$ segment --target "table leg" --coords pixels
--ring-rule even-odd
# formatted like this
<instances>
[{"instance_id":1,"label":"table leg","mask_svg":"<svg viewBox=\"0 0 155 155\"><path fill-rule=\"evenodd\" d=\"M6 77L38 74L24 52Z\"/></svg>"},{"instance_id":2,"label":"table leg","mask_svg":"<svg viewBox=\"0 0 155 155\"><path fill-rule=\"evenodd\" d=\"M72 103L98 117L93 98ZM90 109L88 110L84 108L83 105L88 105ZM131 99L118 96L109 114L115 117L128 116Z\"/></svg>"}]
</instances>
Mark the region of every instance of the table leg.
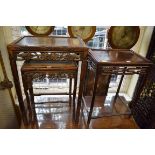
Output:
<instances>
[{"instance_id":1,"label":"table leg","mask_svg":"<svg viewBox=\"0 0 155 155\"><path fill-rule=\"evenodd\" d=\"M79 121L80 113L81 106L82 96L83 91L84 81L86 73L86 66L87 62L85 61L83 61L81 65L81 73L80 78L79 91L77 104L76 117L76 123L80 122Z\"/></svg>"},{"instance_id":2,"label":"table leg","mask_svg":"<svg viewBox=\"0 0 155 155\"><path fill-rule=\"evenodd\" d=\"M26 115L26 110L24 106L24 103L21 89L19 79L18 71L17 69L16 58L12 58L10 54L9 54L11 69L12 69L12 73L14 81L16 91L19 103L19 105L23 121L24 125L27 126L28 126L28 121Z\"/></svg>"},{"instance_id":3,"label":"table leg","mask_svg":"<svg viewBox=\"0 0 155 155\"><path fill-rule=\"evenodd\" d=\"M93 89L93 93L91 103L90 110L88 116L87 124L87 128L89 128L89 123L90 125L91 118L93 111L93 109L95 101L96 93L98 81L99 75L98 77L98 72L96 69L95 77L95 81Z\"/></svg>"},{"instance_id":4,"label":"table leg","mask_svg":"<svg viewBox=\"0 0 155 155\"><path fill-rule=\"evenodd\" d=\"M29 97L28 91L27 80L24 76L24 73L22 73L22 79L23 83L24 91L26 97L27 107L28 105L29 117L29 124L32 124L32 108L31 103Z\"/></svg>"},{"instance_id":5,"label":"table leg","mask_svg":"<svg viewBox=\"0 0 155 155\"><path fill-rule=\"evenodd\" d=\"M71 108L71 100L72 96L71 98L72 88L72 78L69 78L69 105Z\"/></svg>"},{"instance_id":6,"label":"table leg","mask_svg":"<svg viewBox=\"0 0 155 155\"><path fill-rule=\"evenodd\" d=\"M115 103L119 94L120 89L124 78L125 72L127 68L128 67L124 67L123 73L120 80L116 93L114 98L113 105L113 107Z\"/></svg>"},{"instance_id":7,"label":"table leg","mask_svg":"<svg viewBox=\"0 0 155 155\"><path fill-rule=\"evenodd\" d=\"M116 101L119 94L120 89L124 78L124 75L122 75L117 89L114 99L114 105Z\"/></svg>"},{"instance_id":8,"label":"table leg","mask_svg":"<svg viewBox=\"0 0 155 155\"><path fill-rule=\"evenodd\" d=\"M77 77L78 79L77 75L77 71L76 74L74 78L74 84L73 97L73 119L75 122L75 101L76 97L77 83Z\"/></svg>"},{"instance_id":9,"label":"table leg","mask_svg":"<svg viewBox=\"0 0 155 155\"><path fill-rule=\"evenodd\" d=\"M30 83L29 88L31 103L32 107L33 119L33 123L32 123L34 127L35 124L35 126L38 130L39 126L37 116L35 105L34 99L33 86L33 78L31 78L28 80Z\"/></svg>"}]
</instances>

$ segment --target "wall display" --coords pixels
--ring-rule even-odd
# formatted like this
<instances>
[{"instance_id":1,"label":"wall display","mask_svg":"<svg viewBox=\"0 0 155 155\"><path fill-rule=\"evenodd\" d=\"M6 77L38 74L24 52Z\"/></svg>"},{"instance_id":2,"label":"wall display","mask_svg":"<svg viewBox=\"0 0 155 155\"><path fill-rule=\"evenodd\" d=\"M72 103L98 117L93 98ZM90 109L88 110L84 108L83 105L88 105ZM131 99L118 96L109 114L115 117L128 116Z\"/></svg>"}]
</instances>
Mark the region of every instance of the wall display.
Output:
<instances>
[{"instance_id":1,"label":"wall display","mask_svg":"<svg viewBox=\"0 0 155 155\"><path fill-rule=\"evenodd\" d=\"M94 35L96 31L96 26L68 26L68 32L71 37L77 37L78 36L83 39L84 42L86 42L90 40Z\"/></svg>"},{"instance_id":2,"label":"wall display","mask_svg":"<svg viewBox=\"0 0 155 155\"><path fill-rule=\"evenodd\" d=\"M140 30L139 26L111 26L108 32L108 41L110 46L115 49L130 49L135 45L138 40L140 32Z\"/></svg>"},{"instance_id":3,"label":"wall display","mask_svg":"<svg viewBox=\"0 0 155 155\"><path fill-rule=\"evenodd\" d=\"M31 34L37 36L47 36L51 34L54 30L54 26L26 26L27 31Z\"/></svg>"}]
</instances>

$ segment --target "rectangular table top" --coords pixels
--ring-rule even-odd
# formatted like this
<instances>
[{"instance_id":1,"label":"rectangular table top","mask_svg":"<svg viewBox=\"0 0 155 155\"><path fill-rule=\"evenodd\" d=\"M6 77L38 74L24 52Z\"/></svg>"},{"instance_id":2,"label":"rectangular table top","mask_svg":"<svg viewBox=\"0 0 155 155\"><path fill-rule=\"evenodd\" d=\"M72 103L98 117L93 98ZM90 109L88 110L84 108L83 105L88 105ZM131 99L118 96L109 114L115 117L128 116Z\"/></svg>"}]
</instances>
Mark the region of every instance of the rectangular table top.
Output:
<instances>
[{"instance_id":1,"label":"rectangular table top","mask_svg":"<svg viewBox=\"0 0 155 155\"><path fill-rule=\"evenodd\" d=\"M21 38L8 45L8 48L11 48L11 50L66 50L72 50L70 49L77 50L75 49L80 50L86 51L88 49L85 44L81 39L77 38L53 36L42 37L32 36L25 36Z\"/></svg>"},{"instance_id":2,"label":"rectangular table top","mask_svg":"<svg viewBox=\"0 0 155 155\"><path fill-rule=\"evenodd\" d=\"M100 65L128 65L126 66L131 65L144 65L142 66L146 65L149 66L147 65L152 65L151 61L143 57L131 50L120 50L108 49L104 50L96 49L91 49L89 52L89 57L94 61Z\"/></svg>"}]
</instances>

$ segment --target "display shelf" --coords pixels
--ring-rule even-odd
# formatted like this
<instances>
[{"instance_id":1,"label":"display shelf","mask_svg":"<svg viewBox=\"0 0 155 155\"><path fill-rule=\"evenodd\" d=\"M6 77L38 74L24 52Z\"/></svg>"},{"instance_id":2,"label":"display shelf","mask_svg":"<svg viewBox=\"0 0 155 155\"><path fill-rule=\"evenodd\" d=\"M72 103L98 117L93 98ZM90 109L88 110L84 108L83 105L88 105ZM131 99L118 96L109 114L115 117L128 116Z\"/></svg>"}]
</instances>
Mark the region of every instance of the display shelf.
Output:
<instances>
[{"instance_id":1,"label":"display shelf","mask_svg":"<svg viewBox=\"0 0 155 155\"><path fill-rule=\"evenodd\" d=\"M131 112L128 106L128 103L123 96L118 96L118 97L115 103L114 102L114 96L106 96L108 97L102 96L96 96L95 98L93 111L92 114L91 118L94 119L102 117L116 116L125 115L131 115ZM88 112L89 114L91 102L92 98L92 96L85 96L84 98L83 96L83 100L85 111L86 112Z\"/></svg>"}]
</instances>

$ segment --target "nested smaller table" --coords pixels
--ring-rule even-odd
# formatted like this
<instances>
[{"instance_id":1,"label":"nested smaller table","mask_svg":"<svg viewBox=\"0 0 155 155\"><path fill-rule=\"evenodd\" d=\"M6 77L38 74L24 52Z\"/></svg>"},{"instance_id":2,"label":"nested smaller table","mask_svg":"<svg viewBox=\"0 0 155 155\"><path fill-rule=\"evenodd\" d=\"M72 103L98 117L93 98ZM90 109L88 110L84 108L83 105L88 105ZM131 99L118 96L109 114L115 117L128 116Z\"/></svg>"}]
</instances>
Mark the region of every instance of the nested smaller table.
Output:
<instances>
[{"instance_id":1,"label":"nested smaller table","mask_svg":"<svg viewBox=\"0 0 155 155\"><path fill-rule=\"evenodd\" d=\"M69 95L69 104L71 108L71 104L72 102L73 110L73 118L75 115L75 102L76 94L77 82L77 78L78 68L77 63L73 62L72 63L66 62L56 63L58 62L42 61L36 61L30 60L32 61L25 61L21 69L22 78L23 82L24 91L26 96L26 100L28 105L30 122L30 123L33 128L34 123L38 129L37 113L36 115L35 105L38 104L42 104L44 103L39 103L34 101L34 97L39 95ZM70 82L69 81L69 86L68 93L64 92L59 93L57 92L42 93L36 94L33 91L33 80L38 79L44 79L48 76L48 78L50 78L54 79L57 78L59 79L68 78ZM72 89L72 79L74 79L74 88L72 92ZM30 95L30 99L29 101L29 97ZM30 101L31 99L31 103Z\"/></svg>"},{"instance_id":2,"label":"nested smaller table","mask_svg":"<svg viewBox=\"0 0 155 155\"><path fill-rule=\"evenodd\" d=\"M138 74L142 75L146 77L149 71L152 64L150 61L131 50L115 50L111 49L105 50L93 49L89 51L88 62L88 66L86 80L89 75L89 70L91 70L95 73L93 88L93 92L92 96L85 96L86 93L84 91L83 102L85 106L86 112L88 114L87 127L89 127L90 121L92 119L94 119L106 116L126 115L130 115L131 113L129 107L123 102L126 101L122 98L118 98L119 93L124 76L125 75L129 75ZM117 75L121 75L121 76L115 96L111 97L103 96L104 95L97 96L96 93L98 82L99 77L102 75L114 75L112 74ZM85 90L86 92L86 87Z\"/></svg>"}]
</instances>

